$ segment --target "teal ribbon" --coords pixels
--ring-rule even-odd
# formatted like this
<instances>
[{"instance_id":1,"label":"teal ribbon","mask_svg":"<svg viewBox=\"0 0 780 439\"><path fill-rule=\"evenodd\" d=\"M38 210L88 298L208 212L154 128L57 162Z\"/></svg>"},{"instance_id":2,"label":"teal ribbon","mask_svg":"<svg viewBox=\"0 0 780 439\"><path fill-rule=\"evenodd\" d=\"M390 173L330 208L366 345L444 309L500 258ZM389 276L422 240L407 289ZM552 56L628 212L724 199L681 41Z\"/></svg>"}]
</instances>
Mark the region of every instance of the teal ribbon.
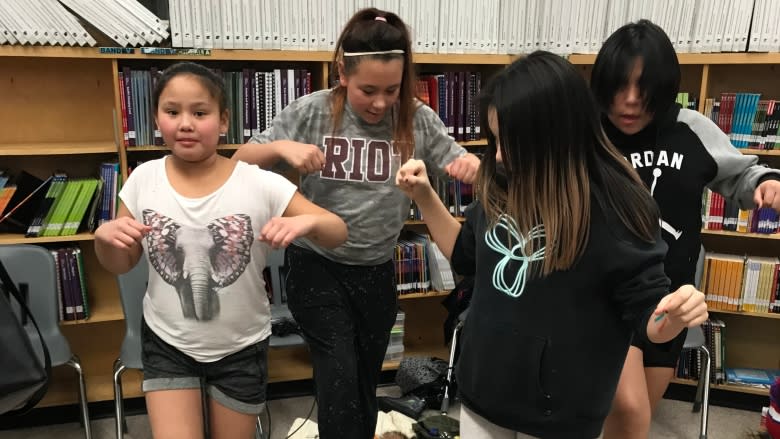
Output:
<instances>
[{"instance_id":1,"label":"teal ribbon","mask_svg":"<svg viewBox=\"0 0 780 439\"><path fill-rule=\"evenodd\" d=\"M489 248L503 256L494 268L492 278L493 286L498 290L514 298L519 297L524 291L527 275L527 271L531 262L543 260L545 250L544 246L528 255L524 252L528 243L545 237L543 225L537 225L530 230L527 236L523 236L518 230L518 226L515 220L507 214L501 214L496 224L485 233L485 242ZM520 262L520 266L514 276L511 285L507 283L506 278L511 277L512 273L506 273L507 269L512 260ZM506 246L498 236L499 229L503 229L508 237L511 248Z\"/></svg>"}]
</instances>

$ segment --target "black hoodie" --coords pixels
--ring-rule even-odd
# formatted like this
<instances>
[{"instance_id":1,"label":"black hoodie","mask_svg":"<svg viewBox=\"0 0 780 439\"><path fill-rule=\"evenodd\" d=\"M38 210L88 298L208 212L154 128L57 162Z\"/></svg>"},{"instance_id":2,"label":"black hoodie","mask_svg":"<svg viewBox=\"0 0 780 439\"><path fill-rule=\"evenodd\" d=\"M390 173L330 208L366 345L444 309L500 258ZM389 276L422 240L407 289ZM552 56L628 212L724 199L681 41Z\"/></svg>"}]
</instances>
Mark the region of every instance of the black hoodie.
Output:
<instances>
[{"instance_id":1,"label":"black hoodie","mask_svg":"<svg viewBox=\"0 0 780 439\"><path fill-rule=\"evenodd\" d=\"M728 137L710 120L696 111L681 108L675 103L669 111L656 117L653 122L637 134L625 135L612 124L607 117L601 118L604 128L609 138L639 174L657 202L661 213L663 236L669 247L665 262L667 275L671 278L672 291L684 284L693 284L697 259L701 243L700 232L702 225L701 211L703 190L706 186L728 199L737 201L742 209L754 209L753 195L756 187L763 180L780 178L780 171L757 165L757 156L741 154L731 143Z\"/></svg>"},{"instance_id":2,"label":"black hoodie","mask_svg":"<svg viewBox=\"0 0 780 439\"><path fill-rule=\"evenodd\" d=\"M486 242L486 232L491 233L481 202L475 202L466 210L466 218L453 250L452 265L455 271L464 275L475 275L475 284L468 317L462 332L461 352L457 368L457 378L462 401L468 408L489 421L505 428L544 438L597 438L609 410L633 331L646 331L648 318L662 296L668 292L669 282L662 269L666 246L658 231L656 241L650 245L638 239L611 213L600 208L595 187L591 210L590 238L582 256L570 270L552 273L542 278L529 276L519 294L507 294L494 286L493 276L504 255ZM510 284L521 270L521 262L511 261L503 272L503 279ZM498 243L507 243L507 234L500 229L495 233Z\"/></svg>"}]
</instances>

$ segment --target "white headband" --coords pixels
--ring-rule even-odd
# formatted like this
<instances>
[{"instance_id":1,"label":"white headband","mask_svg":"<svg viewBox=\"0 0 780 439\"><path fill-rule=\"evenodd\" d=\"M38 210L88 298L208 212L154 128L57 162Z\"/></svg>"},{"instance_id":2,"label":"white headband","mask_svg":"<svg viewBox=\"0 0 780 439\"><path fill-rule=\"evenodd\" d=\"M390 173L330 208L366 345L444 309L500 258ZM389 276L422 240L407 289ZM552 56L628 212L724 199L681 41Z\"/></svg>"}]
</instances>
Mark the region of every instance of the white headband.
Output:
<instances>
[{"instance_id":1,"label":"white headband","mask_svg":"<svg viewBox=\"0 0 780 439\"><path fill-rule=\"evenodd\" d=\"M375 52L343 52L343 56L348 57L359 56L372 55L395 54L405 54L404 50L395 49L397 50L373 51Z\"/></svg>"}]
</instances>

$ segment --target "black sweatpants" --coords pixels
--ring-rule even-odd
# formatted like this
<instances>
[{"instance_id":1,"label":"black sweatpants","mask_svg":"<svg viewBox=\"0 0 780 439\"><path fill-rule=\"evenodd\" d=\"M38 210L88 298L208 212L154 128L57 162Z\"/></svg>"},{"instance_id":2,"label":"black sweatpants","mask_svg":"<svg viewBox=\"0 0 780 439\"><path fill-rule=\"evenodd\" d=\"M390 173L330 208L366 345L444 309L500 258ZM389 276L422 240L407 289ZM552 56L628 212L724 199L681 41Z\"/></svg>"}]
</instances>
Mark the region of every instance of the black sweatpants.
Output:
<instances>
[{"instance_id":1,"label":"black sweatpants","mask_svg":"<svg viewBox=\"0 0 780 439\"><path fill-rule=\"evenodd\" d=\"M318 404L318 422L320 439L370 439L374 437L377 415L376 389L391 330L397 315L397 296L392 261L373 266L356 266L337 263L306 249L292 245L286 249L286 265L288 269L286 286L289 308L302 330L311 352Z\"/></svg>"}]
</instances>

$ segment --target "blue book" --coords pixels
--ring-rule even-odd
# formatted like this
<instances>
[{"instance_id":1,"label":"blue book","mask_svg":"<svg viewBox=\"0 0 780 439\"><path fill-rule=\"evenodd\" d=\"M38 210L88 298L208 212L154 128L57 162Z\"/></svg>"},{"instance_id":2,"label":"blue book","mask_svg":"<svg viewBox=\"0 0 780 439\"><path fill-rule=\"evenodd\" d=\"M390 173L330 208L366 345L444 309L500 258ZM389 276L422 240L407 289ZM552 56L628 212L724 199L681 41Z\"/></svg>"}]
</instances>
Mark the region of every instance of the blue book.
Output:
<instances>
[{"instance_id":1,"label":"blue book","mask_svg":"<svg viewBox=\"0 0 780 439\"><path fill-rule=\"evenodd\" d=\"M726 372L727 382L751 384L761 384L770 385L774 382L776 377L780 376L780 370L776 369L741 368L726 368Z\"/></svg>"}]
</instances>

